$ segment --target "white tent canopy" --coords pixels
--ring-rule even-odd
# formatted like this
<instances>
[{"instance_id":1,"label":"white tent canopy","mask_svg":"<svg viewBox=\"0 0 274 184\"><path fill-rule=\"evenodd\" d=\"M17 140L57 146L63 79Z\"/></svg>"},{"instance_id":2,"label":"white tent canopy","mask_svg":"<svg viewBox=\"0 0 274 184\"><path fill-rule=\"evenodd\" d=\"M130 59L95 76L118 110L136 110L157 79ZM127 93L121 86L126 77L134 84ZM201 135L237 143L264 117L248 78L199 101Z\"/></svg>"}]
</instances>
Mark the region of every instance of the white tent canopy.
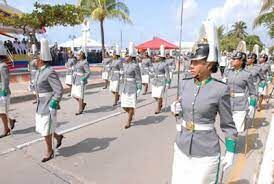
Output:
<instances>
[{"instance_id":1,"label":"white tent canopy","mask_svg":"<svg viewBox=\"0 0 274 184\"><path fill-rule=\"evenodd\" d=\"M58 44L58 47L68 47L72 48L79 47L77 48L82 47L86 46L85 45L85 40L83 36L81 36L72 40L70 40L60 44ZM86 45L88 49L101 49L101 43L98 42L88 37L86 40Z\"/></svg>"}]
</instances>

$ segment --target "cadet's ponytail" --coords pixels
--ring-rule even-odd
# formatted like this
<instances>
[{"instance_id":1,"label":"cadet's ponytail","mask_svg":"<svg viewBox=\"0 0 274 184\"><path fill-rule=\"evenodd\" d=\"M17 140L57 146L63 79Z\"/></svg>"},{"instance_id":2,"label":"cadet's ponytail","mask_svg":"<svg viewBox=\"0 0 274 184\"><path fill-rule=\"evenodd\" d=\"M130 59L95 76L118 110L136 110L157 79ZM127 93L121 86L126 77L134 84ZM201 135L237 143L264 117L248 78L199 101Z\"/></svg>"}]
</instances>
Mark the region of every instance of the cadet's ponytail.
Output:
<instances>
[{"instance_id":1,"label":"cadet's ponytail","mask_svg":"<svg viewBox=\"0 0 274 184\"><path fill-rule=\"evenodd\" d=\"M211 73L216 73L218 70L219 65L218 62L214 62L211 68Z\"/></svg>"}]
</instances>

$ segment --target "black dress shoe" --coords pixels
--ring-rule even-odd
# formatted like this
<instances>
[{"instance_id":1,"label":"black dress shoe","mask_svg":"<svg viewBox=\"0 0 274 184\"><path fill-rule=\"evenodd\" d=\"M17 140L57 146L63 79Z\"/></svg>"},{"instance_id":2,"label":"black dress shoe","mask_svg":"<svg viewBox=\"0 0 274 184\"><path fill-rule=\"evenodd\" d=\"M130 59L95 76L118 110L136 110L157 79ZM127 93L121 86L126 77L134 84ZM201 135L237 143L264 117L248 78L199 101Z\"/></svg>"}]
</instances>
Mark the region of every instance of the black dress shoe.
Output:
<instances>
[{"instance_id":1,"label":"black dress shoe","mask_svg":"<svg viewBox=\"0 0 274 184\"><path fill-rule=\"evenodd\" d=\"M132 125L128 124L123 128L127 129L131 127L131 126Z\"/></svg>"},{"instance_id":2,"label":"black dress shoe","mask_svg":"<svg viewBox=\"0 0 274 184\"><path fill-rule=\"evenodd\" d=\"M46 162L54 158L54 153L53 150L49 157L46 157L41 160L41 162L45 163Z\"/></svg>"},{"instance_id":3,"label":"black dress shoe","mask_svg":"<svg viewBox=\"0 0 274 184\"><path fill-rule=\"evenodd\" d=\"M82 110L83 112L85 108L87 104L88 103L84 103L83 106L83 110Z\"/></svg>"},{"instance_id":4,"label":"black dress shoe","mask_svg":"<svg viewBox=\"0 0 274 184\"><path fill-rule=\"evenodd\" d=\"M58 142L57 143L56 148L59 148L62 144L62 139L65 137L62 135L60 135L60 139L56 141Z\"/></svg>"},{"instance_id":5,"label":"black dress shoe","mask_svg":"<svg viewBox=\"0 0 274 184\"><path fill-rule=\"evenodd\" d=\"M11 119L10 122L10 127L13 131L16 121L16 119Z\"/></svg>"},{"instance_id":6,"label":"black dress shoe","mask_svg":"<svg viewBox=\"0 0 274 184\"><path fill-rule=\"evenodd\" d=\"M9 129L8 131L1 135L0 134L0 138L3 138L10 135L11 134Z\"/></svg>"},{"instance_id":7,"label":"black dress shoe","mask_svg":"<svg viewBox=\"0 0 274 184\"><path fill-rule=\"evenodd\" d=\"M75 113L75 115L80 115L84 112L82 111Z\"/></svg>"}]
</instances>

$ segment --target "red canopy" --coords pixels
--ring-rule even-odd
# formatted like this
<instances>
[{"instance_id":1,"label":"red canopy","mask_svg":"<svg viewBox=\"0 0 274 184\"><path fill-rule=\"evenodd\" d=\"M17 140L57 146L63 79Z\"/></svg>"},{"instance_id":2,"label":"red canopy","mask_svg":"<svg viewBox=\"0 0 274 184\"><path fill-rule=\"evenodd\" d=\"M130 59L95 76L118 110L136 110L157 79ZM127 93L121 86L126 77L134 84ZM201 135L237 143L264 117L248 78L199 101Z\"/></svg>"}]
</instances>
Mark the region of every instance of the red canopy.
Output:
<instances>
[{"instance_id":1,"label":"red canopy","mask_svg":"<svg viewBox=\"0 0 274 184\"><path fill-rule=\"evenodd\" d=\"M179 48L175 45L164 40L157 37L154 37L152 40L145 42L135 47L138 49L143 50L148 48L153 49L160 49L160 46L163 45L164 45L165 49L177 49Z\"/></svg>"}]
</instances>

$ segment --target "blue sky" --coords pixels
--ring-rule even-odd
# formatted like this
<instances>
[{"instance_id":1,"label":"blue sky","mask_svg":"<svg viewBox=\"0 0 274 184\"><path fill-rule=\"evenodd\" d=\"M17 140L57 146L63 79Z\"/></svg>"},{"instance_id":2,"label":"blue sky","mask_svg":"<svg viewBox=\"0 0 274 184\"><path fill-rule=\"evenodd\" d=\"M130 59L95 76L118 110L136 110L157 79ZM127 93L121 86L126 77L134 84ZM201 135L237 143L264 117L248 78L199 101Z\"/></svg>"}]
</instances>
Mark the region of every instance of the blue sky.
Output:
<instances>
[{"instance_id":1,"label":"blue sky","mask_svg":"<svg viewBox=\"0 0 274 184\"><path fill-rule=\"evenodd\" d=\"M127 46L128 42L132 41L137 44L152 38L154 36L158 36L173 42L179 41L179 29L181 0L124 0L130 10L130 15L134 25L127 25L116 20L107 20L105 23L105 37L106 43L111 45L116 43L120 43L120 32L122 29L123 35L123 47ZM183 37L183 41L193 41L196 39L199 28L203 20L207 19L208 17L213 19L218 26L222 24L229 28L234 21L242 20L247 22L249 27L248 32L256 34L259 34L263 42L269 45L273 44L269 38L264 28L251 29L252 21L258 13L261 0L184 0L185 7L184 12ZM56 27L47 29L47 36L51 43L52 42L56 41L60 43L69 39L69 35L73 35L80 36L81 32L81 26L76 26L74 27ZM8 4L26 12L32 11L34 0L8 0ZM91 33L91 38L100 41L100 34L99 23L91 21L90 25ZM68 3L76 4L76 0L40 0L41 3L49 3L54 4L67 2Z\"/></svg>"}]
</instances>

